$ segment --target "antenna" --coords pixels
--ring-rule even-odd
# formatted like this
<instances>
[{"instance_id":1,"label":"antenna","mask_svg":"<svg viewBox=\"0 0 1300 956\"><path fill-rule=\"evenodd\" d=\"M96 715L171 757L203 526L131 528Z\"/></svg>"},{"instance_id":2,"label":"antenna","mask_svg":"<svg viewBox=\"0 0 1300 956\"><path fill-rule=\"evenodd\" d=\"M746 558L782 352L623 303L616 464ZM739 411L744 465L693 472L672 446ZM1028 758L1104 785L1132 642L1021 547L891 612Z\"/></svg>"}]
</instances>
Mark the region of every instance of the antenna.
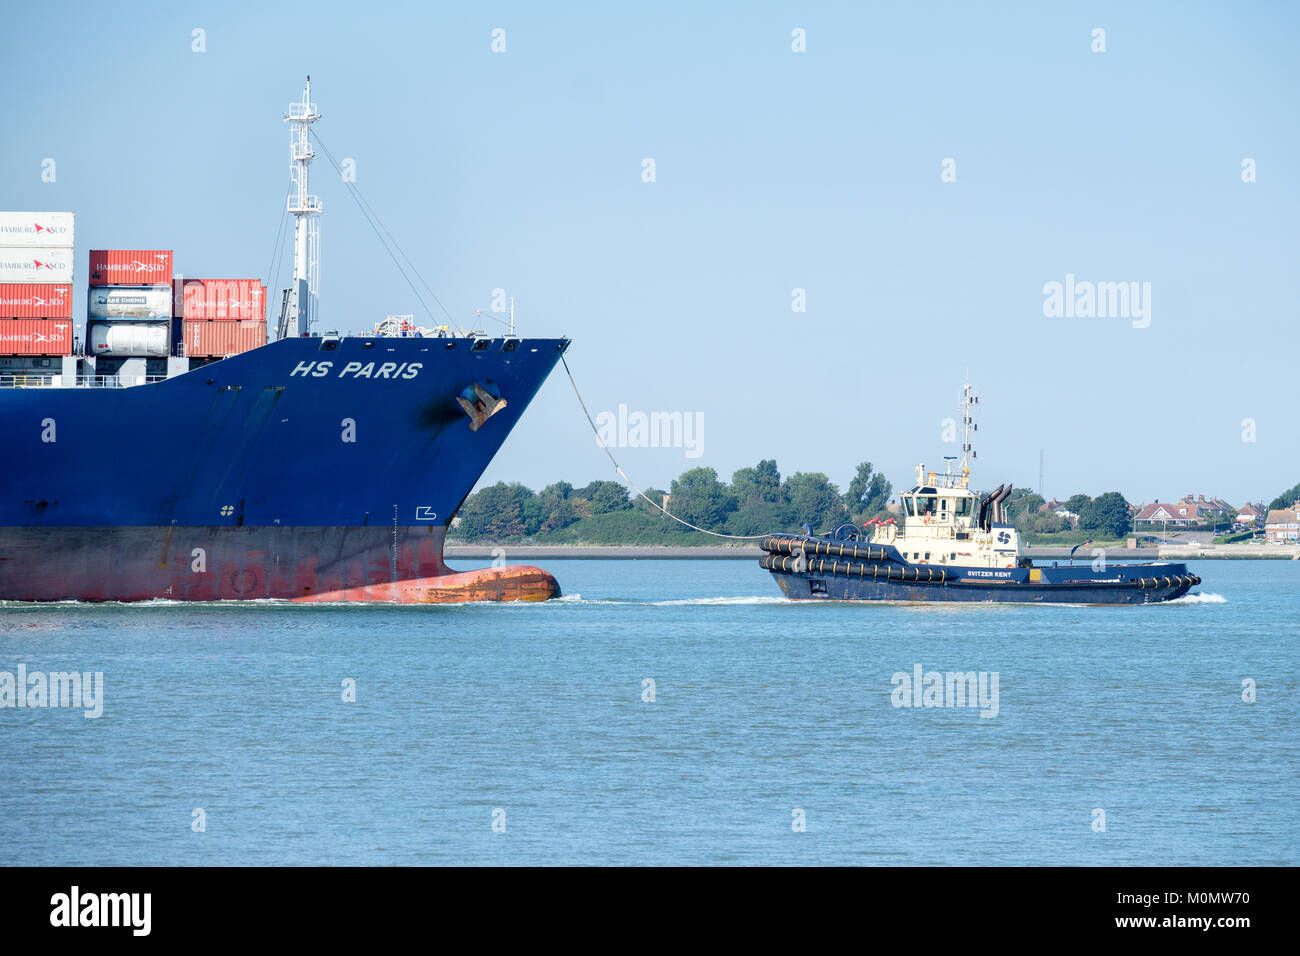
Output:
<instances>
[{"instance_id":1,"label":"antenna","mask_svg":"<svg viewBox=\"0 0 1300 956\"><path fill-rule=\"evenodd\" d=\"M508 322L498 317L495 310L486 310L480 309L476 310L476 314L480 317L490 319L499 323L508 325L508 335L511 337L516 337L515 328L514 297L509 298Z\"/></svg>"},{"instance_id":2,"label":"antenna","mask_svg":"<svg viewBox=\"0 0 1300 956\"><path fill-rule=\"evenodd\" d=\"M964 386L960 408L962 413L963 433L962 457L960 467L960 472L962 476L963 487L967 486L971 472L970 463L976 456L974 450L971 436L973 432L977 430L977 425L974 421L973 406L978 403L978 392L968 383Z\"/></svg>"},{"instance_id":3,"label":"antenna","mask_svg":"<svg viewBox=\"0 0 1300 956\"><path fill-rule=\"evenodd\" d=\"M310 76L307 76L302 101L291 104L283 120L294 124L291 134L291 184L294 190L288 198L287 211L295 217L295 246L293 284L285 296L279 331L281 338L308 334L318 316L319 278L319 227L317 218L323 210L319 197L309 194L309 166L316 155L310 144L310 126L321 117L310 96Z\"/></svg>"}]
</instances>

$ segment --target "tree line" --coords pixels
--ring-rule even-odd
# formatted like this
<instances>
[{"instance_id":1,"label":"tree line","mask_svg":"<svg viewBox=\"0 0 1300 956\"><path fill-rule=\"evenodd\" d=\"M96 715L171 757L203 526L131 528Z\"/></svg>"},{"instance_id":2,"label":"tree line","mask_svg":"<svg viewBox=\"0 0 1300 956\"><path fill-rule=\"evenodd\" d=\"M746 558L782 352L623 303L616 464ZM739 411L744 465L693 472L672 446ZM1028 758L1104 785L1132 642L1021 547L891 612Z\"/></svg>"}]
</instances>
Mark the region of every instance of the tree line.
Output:
<instances>
[{"instance_id":1,"label":"tree line","mask_svg":"<svg viewBox=\"0 0 1300 956\"><path fill-rule=\"evenodd\" d=\"M775 460L764 460L734 472L728 484L710 467L691 468L672 481L668 490L646 489L647 502L616 481L595 481L580 488L562 480L535 492L520 483L498 483L479 490L464 502L452 536L469 541L512 541L527 538L572 538L559 533L578 528L586 532L585 540L620 539L638 543L681 530L657 508L668 494L668 511L698 527L727 534L750 535L776 531L797 531L804 522L821 531L847 521L863 522L884 515L892 490L891 483L868 462L860 463L845 493L822 472L796 472L783 479Z\"/></svg>"},{"instance_id":2,"label":"tree line","mask_svg":"<svg viewBox=\"0 0 1300 956\"><path fill-rule=\"evenodd\" d=\"M867 461L858 465L853 479L844 492L822 472L797 472L783 478L774 459L736 470L728 484L710 467L691 468L672 481L668 490L646 489L651 504L617 481L595 481L579 488L562 480L535 492L520 483L498 483L479 490L465 501L451 535L461 540L503 542L535 539L560 543L704 543L706 536L685 530L655 507L669 495L668 511L695 526L731 535L754 535L770 532L797 532L805 522L822 532L848 520L858 523L887 516L892 484ZM1064 501L1064 509L1077 515L1077 524L1047 508L1043 496L1023 488L1015 488L1005 506L1012 524L1023 534L1054 534L1075 530L1114 540L1132 533L1132 508L1122 494L1114 490L1094 497L1080 493ZM1300 484L1275 498L1269 508L1289 508L1300 496Z\"/></svg>"},{"instance_id":3,"label":"tree line","mask_svg":"<svg viewBox=\"0 0 1300 956\"><path fill-rule=\"evenodd\" d=\"M1121 493L1112 490L1094 498L1082 493L1073 495L1063 503L1063 509L1077 515L1077 530L1096 534L1100 537L1119 538L1128 535L1132 529L1132 508ZM1052 534L1075 529L1069 519L1045 508L1046 500L1040 495L1026 489L1014 489L1007 503L1007 511L1014 527L1023 534Z\"/></svg>"}]
</instances>

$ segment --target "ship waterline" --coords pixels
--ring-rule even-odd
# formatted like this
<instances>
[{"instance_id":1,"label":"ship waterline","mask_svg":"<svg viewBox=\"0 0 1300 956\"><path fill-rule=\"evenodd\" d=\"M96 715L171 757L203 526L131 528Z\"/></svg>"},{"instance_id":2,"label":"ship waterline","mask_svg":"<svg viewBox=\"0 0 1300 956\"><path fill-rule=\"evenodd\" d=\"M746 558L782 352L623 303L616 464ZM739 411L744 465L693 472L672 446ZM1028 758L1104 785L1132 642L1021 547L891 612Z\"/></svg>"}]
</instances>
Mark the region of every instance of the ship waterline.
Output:
<instances>
[{"instance_id":1,"label":"ship waterline","mask_svg":"<svg viewBox=\"0 0 1300 956\"><path fill-rule=\"evenodd\" d=\"M41 602L73 599L93 602L261 600L420 603L442 603L484 601L538 601L560 596L559 584L547 571L531 566L505 566L458 572L448 567L442 557L446 526L364 527L181 527L116 527L0 528L3 544L0 568L4 599Z\"/></svg>"}]
</instances>

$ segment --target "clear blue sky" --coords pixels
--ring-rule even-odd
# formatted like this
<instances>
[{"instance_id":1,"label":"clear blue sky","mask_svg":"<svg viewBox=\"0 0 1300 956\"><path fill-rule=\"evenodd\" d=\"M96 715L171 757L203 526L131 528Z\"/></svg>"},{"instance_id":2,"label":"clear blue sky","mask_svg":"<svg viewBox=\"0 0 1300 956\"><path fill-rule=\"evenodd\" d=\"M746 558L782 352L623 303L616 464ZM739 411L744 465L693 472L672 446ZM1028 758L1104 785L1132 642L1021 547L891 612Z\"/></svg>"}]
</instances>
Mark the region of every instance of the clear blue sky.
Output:
<instances>
[{"instance_id":1,"label":"clear blue sky","mask_svg":"<svg viewBox=\"0 0 1300 956\"><path fill-rule=\"evenodd\" d=\"M1266 500L1300 479L1298 292L1300 18L1293 4L631 4L328 4L74 4L9 10L0 132L3 208L77 212L78 313L84 314L85 252L92 247L173 247L179 272L209 276L267 275L288 178L288 132L280 116L311 72L324 143L356 163L357 183L450 310L468 326L498 286L515 296L523 334L572 336L570 361L592 409L682 410L704 414L704 456L688 461L680 449L624 449L617 454L638 483L661 486L692 464L732 470L774 456L783 471L823 471L845 486L856 462L869 458L900 486L918 461L942 466L941 428L967 375L983 390L977 484L1037 484L1042 449L1049 496L1119 489L1135 501L1194 492ZM418 312L416 301L324 160L313 167L323 202L322 325L360 331L390 312ZM561 372L552 378L483 479L544 483L612 477ZM1151 322L1044 317L1042 286L1070 273L1082 280L1151 282ZM1257 183L1241 182L1242 158L1257 161ZM507 53L491 52L491 30L505 28ZM806 29L807 53L791 52L792 29ZM957 182L940 182L941 161L955 158ZM807 313L791 312L793 288L806 289ZM57 160L57 182L40 181L44 158ZM641 182L644 157L656 160L657 182ZM1095 27L1106 29L1106 53L1091 52ZM1255 419L1258 440L1242 442L1242 419ZM193 29L205 30L206 53L191 52Z\"/></svg>"}]
</instances>

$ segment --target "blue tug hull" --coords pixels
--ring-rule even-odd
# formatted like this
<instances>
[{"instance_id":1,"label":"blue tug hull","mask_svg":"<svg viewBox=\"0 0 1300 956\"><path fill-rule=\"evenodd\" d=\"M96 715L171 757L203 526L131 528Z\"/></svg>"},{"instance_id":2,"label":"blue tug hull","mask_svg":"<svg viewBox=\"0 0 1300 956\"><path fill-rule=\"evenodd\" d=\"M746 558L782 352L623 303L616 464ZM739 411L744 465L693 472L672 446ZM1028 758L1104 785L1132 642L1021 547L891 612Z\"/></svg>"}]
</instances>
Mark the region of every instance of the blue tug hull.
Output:
<instances>
[{"instance_id":1,"label":"blue tug hull","mask_svg":"<svg viewBox=\"0 0 1300 956\"><path fill-rule=\"evenodd\" d=\"M807 600L1128 605L1160 603L1181 597L1201 581L1182 563L1142 564L1112 564L1097 570L1091 564L1039 567L986 568L909 562L892 546L848 543L815 536L775 535L762 539L760 565L771 572L786 598Z\"/></svg>"}]
</instances>

